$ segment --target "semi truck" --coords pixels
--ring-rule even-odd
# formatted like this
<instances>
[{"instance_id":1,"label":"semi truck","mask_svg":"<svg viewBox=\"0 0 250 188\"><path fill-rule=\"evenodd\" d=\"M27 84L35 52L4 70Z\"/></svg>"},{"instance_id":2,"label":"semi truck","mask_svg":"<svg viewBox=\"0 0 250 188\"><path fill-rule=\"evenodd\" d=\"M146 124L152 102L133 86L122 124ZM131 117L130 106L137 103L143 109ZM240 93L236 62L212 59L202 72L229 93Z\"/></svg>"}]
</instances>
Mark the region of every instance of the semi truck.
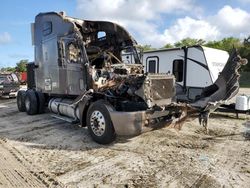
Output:
<instances>
[{"instance_id":1,"label":"semi truck","mask_svg":"<svg viewBox=\"0 0 250 188\"><path fill-rule=\"evenodd\" d=\"M137 43L133 37L121 26L112 22L102 21L93 21L85 20L69 17L63 12L50 12L46 13L41 13L36 16L35 21L32 25L32 39L35 50L35 58L34 62L27 65L27 91L19 91L17 97L17 105L20 112L26 111L28 115L32 115L43 113L46 107L53 113L55 117L74 123L79 122L83 127L87 126L91 137L98 143L103 144L108 144L115 140L116 135L137 135L141 133L144 128L162 122L169 122L177 120L185 116L187 104L181 103L176 103L176 87L174 75L167 73L145 73L143 65L140 60L136 47ZM223 84L228 87L222 90L218 89L217 82L204 89L204 93L202 93L200 98L193 102L190 107L201 113L209 111L213 103L220 99L226 100L237 91L237 69L242 64L242 60L235 52L231 57L218 79L218 85ZM133 63L124 63L121 56L125 53L132 53ZM232 81L228 86L228 80L224 81L224 77L228 75Z\"/></svg>"}]
</instances>

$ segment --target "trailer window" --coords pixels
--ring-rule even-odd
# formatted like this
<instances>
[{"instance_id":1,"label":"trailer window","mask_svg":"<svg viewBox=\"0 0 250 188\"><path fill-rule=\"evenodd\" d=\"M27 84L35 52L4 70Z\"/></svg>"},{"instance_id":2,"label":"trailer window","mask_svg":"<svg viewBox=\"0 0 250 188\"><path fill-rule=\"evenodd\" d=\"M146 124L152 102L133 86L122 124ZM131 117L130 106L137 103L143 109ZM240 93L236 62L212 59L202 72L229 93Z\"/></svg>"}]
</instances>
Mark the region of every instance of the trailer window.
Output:
<instances>
[{"instance_id":1,"label":"trailer window","mask_svg":"<svg viewBox=\"0 0 250 188\"><path fill-rule=\"evenodd\" d=\"M184 61L181 59L177 59L173 61L173 73L176 79L176 82L182 82L183 80L183 65Z\"/></svg>"},{"instance_id":2,"label":"trailer window","mask_svg":"<svg viewBox=\"0 0 250 188\"><path fill-rule=\"evenodd\" d=\"M43 25L43 35L46 36L52 33L52 22L48 21L49 22L44 22Z\"/></svg>"},{"instance_id":3,"label":"trailer window","mask_svg":"<svg viewBox=\"0 0 250 188\"><path fill-rule=\"evenodd\" d=\"M149 60L148 63L148 72L151 73L156 73L156 60Z\"/></svg>"}]
</instances>

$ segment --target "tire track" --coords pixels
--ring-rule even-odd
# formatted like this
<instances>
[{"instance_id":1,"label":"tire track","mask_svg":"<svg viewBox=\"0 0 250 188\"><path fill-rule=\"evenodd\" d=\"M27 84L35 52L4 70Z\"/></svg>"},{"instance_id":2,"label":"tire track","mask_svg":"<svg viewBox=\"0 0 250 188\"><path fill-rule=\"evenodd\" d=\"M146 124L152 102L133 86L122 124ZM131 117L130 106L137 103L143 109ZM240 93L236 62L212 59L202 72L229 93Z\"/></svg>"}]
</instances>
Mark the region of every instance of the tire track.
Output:
<instances>
[{"instance_id":1,"label":"tire track","mask_svg":"<svg viewBox=\"0 0 250 188\"><path fill-rule=\"evenodd\" d=\"M44 172L35 168L35 166L22 155L19 151L14 148L9 147L4 139L0 139L0 186L3 187L23 187L27 188L32 187L36 187L40 188L45 187L62 187L59 183L50 176Z\"/></svg>"}]
</instances>

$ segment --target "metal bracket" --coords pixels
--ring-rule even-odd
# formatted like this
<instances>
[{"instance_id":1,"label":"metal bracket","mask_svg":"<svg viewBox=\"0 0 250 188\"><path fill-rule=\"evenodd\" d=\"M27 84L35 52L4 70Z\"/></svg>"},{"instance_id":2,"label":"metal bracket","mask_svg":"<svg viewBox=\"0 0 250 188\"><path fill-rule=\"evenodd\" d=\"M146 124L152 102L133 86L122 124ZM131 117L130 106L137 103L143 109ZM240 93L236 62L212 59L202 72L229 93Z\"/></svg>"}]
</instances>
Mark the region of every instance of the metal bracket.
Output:
<instances>
[{"instance_id":1,"label":"metal bracket","mask_svg":"<svg viewBox=\"0 0 250 188\"><path fill-rule=\"evenodd\" d=\"M208 126L208 121L210 113L210 111L204 111L206 112L201 112L199 115L199 124L203 126L205 128L207 135L209 133Z\"/></svg>"}]
</instances>

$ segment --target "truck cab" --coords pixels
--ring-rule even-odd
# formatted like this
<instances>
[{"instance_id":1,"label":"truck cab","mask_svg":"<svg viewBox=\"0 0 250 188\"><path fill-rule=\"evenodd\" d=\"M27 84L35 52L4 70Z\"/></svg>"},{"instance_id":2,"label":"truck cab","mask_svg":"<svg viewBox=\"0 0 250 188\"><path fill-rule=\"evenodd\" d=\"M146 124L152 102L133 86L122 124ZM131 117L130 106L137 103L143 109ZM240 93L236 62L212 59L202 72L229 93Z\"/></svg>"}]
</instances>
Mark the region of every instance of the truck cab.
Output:
<instances>
[{"instance_id":1,"label":"truck cab","mask_svg":"<svg viewBox=\"0 0 250 188\"><path fill-rule=\"evenodd\" d=\"M20 86L20 85L17 75L13 73L6 73L4 74L0 74L0 97L7 96L11 97L15 97L18 90L19 90Z\"/></svg>"},{"instance_id":2,"label":"truck cab","mask_svg":"<svg viewBox=\"0 0 250 188\"><path fill-rule=\"evenodd\" d=\"M83 20L69 17L63 12L58 13L55 12L41 13L36 16L32 29L33 42L35 50L35 59L34 63L29 64L27 68L28 78L28 91L24 92L19 92L17 103L20 111L26 111L30 116L44 112L44 108L48 107L55 117L76 123L79 122L83 126L87 126L93 139L99 143L109 143L114 140L115 135L135 135L141 133L144 126L153 122L157 122L157 119L171 119L172 115L176 114L180 114L179 109L173 109L172 104L175 100L174 76L166 74L145 74L138 54L136 48L137 43L129 33L121 26L112 22ZM125 50L133 54L133 63L127 64L122 61L122 54Z\"/></svg>"}]
</instances>

